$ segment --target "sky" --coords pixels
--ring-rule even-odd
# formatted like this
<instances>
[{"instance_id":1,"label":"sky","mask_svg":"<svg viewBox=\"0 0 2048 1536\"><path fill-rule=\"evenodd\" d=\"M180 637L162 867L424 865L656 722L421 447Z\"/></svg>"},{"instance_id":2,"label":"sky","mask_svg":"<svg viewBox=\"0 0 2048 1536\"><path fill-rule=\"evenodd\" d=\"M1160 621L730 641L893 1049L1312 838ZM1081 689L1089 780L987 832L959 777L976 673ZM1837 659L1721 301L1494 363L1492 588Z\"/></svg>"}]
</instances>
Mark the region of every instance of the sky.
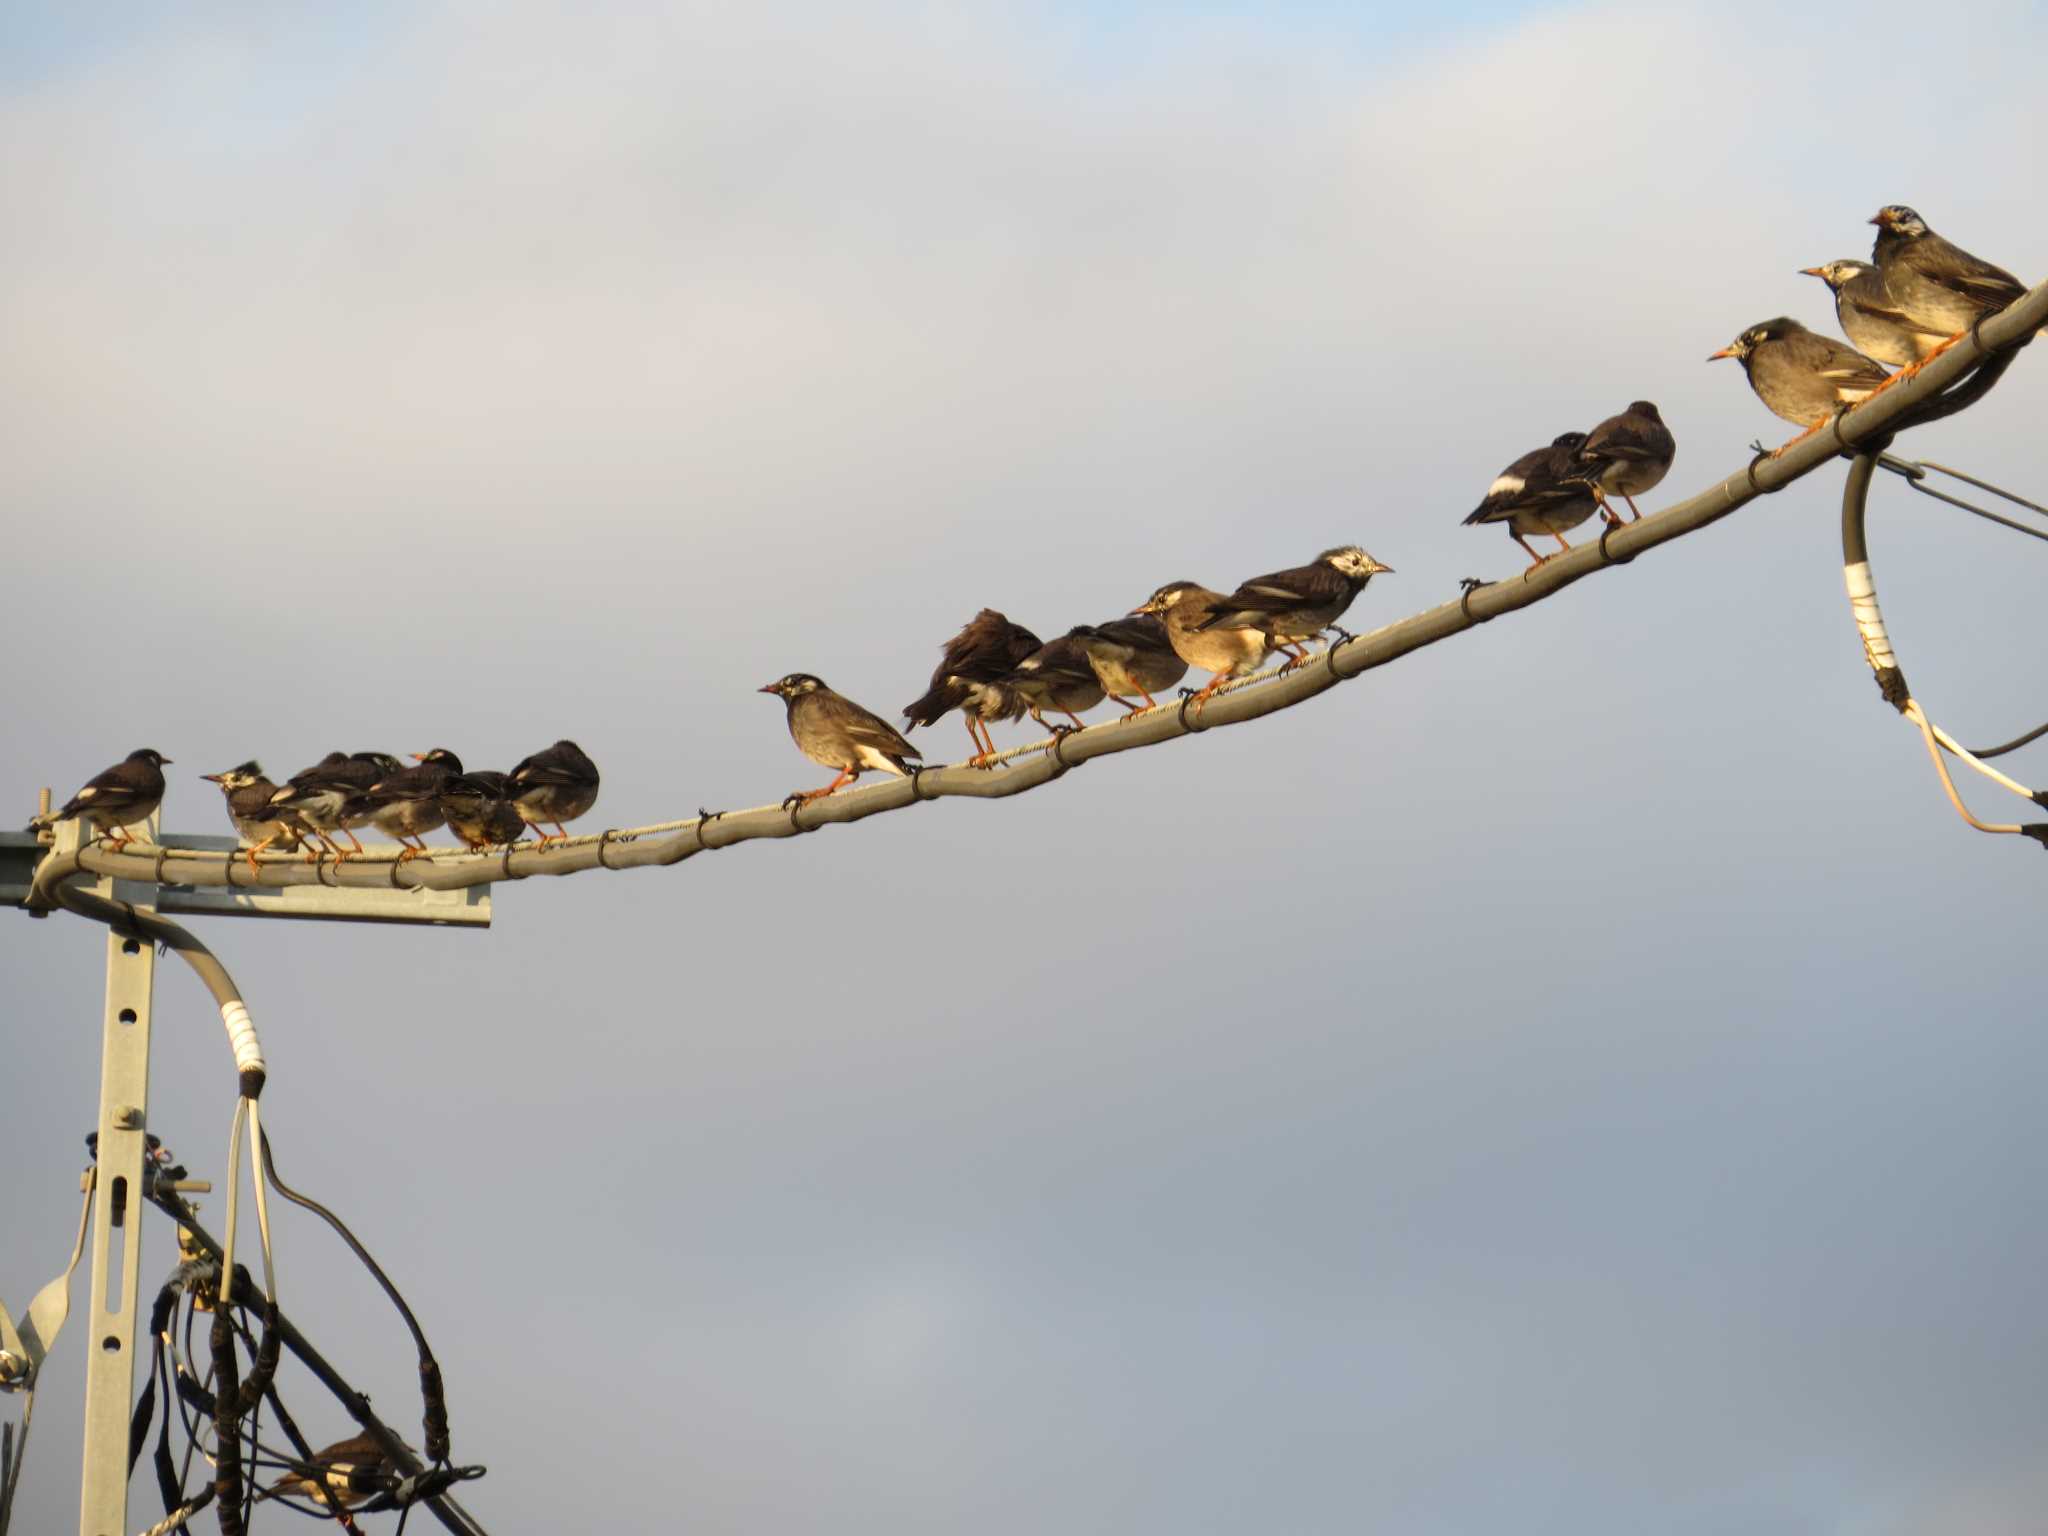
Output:
<instances>
[{"instance_id":1,"label":"sky","mask_svg":"<svg viewBox=\"0 0 2048 1536\"><path fill-rule=\"evenodd\" d=\"M509 887L487 933L199 920L265 1032L265 1119L287 1179L339 1209L407 1292L443 1361L467 1503L488 1527L805 1533L1358 1531L2005 1536L2037 1527L2048 1404L2040 1223L2039 848L1965 829L1869 677L1842 593L1833 469L1651 556L1277 717L1095 765L1025 798L943 805L676 866ZM803 669L884 713L922 693L939 644L984 603L1046 634L1125 611L1169 578L1225 585L1353 539L1390 565L1346 622L1384 624L1524 564L1502 532L1459 525L1503 464L1648 397L1680 443L1659 507L1791 435L1710 352L1770 315L1832 320L1809 265L1867 252L1869 214L1892 201L2030 280L2044 271L2038 6L1863 7L1856 22L1756 5L1376 7L463 5L401 7L13 7L0 64L0 524L15 641L0 668L0 787L18 816L144 744L174 759L168 826L226 831L209 773L254 755L282 776L336 748L456 752L496 768L569 735L605 774L590 831L766 802L822 781L758 686ZM1963 740L2002 740L2044 714L2035 547L1883 482L1871 502L1875 574L1907 677ZM102 933L75 919L0 921L8 1069L0 1292L15 1313L66 1258L96 1093ZM418 1428L407 1338L325 1230L285 1212L277 1230L282 1305L394 1420ZM170 963L159 969L151 1125L200 1177L219 1177L232 1103L230 1059L204 992ZM1985 403L1898 446L2042 498L2042 359L2023 355ZM39 1397L21 1529L66 1529L76 1505L82 1334L75 1317ZM352 1429L301 1380L289 1400L316 1442ZM950 758L966 735L949 720L918 739ZM175 1261L153 1221L147 1283Z\"/></svg>"}]
</instances>

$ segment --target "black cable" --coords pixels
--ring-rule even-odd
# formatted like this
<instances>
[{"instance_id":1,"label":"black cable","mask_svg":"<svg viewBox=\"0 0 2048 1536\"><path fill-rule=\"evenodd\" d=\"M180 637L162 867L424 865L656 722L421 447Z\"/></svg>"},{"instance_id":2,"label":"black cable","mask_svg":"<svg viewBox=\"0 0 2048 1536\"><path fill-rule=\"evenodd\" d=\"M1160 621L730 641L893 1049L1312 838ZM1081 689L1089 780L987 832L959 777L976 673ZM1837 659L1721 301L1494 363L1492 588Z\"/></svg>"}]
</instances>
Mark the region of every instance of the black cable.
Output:
<instances>
[{"instance_id":1,"label":"black cable","mask_svg":"<svg viewBox=\"0 0 2048 1536\"><path fill-rule=\"evenodd\" d=\"M1971 755L1980 759L1986 759L2001 756L2026 745L2048 733L2048 723L2045 723L2010 741L1993 748L1985 749L1971 749Z\"/></svg>"},{"instance_id":2,"label":"black cable","mask_svg":"<svg viewBox=\"0 0 2048 1536\"><path fill-rule=\"evenodd\" d=\"M448 1462L451 1446L444 1389L440 1369L424 1333L409 1305L378 1263L339 1217L319 1202L286 1186L276 1170L267 1131L258 1133L258 1146L266 1177L287 1200L315 1213L329 1224L377 1281L401 1316L416 1342L423 1403L423 1434L426 1459L431 1465Z\"/></svg>"}]
</instances>

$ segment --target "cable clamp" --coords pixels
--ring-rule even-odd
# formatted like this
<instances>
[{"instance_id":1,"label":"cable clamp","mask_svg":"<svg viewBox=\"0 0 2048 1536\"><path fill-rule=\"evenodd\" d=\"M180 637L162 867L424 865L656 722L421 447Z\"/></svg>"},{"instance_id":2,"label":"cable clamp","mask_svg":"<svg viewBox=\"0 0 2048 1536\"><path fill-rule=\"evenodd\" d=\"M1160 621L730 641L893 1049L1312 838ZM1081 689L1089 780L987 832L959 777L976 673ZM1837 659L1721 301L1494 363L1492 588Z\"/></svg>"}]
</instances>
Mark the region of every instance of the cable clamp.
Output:
<instances>
[{"instance_id":1,"label":"cable clamp","mask_svg":"<svg viewBox=\"0 0 2048 1536\"><path fill-rule=\"evenodd\" d=\"M1757 479L1757 470L1764 463L1775 458L1773 451L1767 448L1759 440L1751 442L1753 457L1744 473L1750 488L1756 495L1765 495L1772 494L1783 487L1774 486L1767 487L1760 484Z\"/></svg>"},{"instance_id":2,"label":"cable clamp","mask_svg":"<svg viewBox=\"0 0 2048 1536\"><path fill-rule=\"evenodd\" d=\"M938 799L937 795L925 795L921 788L921 774L930 770L928 766L920 763L911 770L908 776L913 793L913 801L928 801Z\"/></svg>"},{"instance_id":3,"label":"cable clamp","mask_svg":"<svg viewBox=\"0 0 2048 1536\"><path fill-rule=\"evenodd\" d=\"M1196 690L1184 687L1180 690L1181 700L1178 710L1179 723L1183 731L1189 734L1198 734L1207 728L1198 723L1201 716L1200 708L1196 709L1193 723L1189 717L1189 705L1202 696Z\"/></svg>"},{"instance_id":4,"label":"cable clamp","mask_svg":"<svg viewBox=\"0 0 2048 1536\"><path fill-rule=\"evenodd\" d=\"M616 867L609 864L606 855L606 849L616 830L608 828L599 835L597 843L597 858L599 866L610 871Z\"/></svg>"}]
</instances>

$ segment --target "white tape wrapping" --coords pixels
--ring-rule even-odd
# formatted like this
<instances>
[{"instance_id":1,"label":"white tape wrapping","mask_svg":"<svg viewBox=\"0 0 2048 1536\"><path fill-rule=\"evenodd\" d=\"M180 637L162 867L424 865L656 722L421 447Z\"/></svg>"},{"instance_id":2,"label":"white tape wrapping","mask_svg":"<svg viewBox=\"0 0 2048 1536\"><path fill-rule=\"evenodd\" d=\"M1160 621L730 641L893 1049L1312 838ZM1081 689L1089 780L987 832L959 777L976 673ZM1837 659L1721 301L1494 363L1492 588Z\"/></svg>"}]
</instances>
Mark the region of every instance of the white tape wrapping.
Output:
<instances>
[{"instance_id":1,"label":"white tape wrapping","mask_svg":"<svg viewBox=\"0 0 2048 1536\"><path fill-rule=\"evenodd\" d=\"M1845 583L1854 618L1863 640L1868 661L1874 670L1895 669L1898 664L1891 649L1867 561L1860 561L1844 566Z\"/></svg>"},{"instance_id":2,"label":"white tape wrapping","mask_svg":"<svg viewBox=\"0 0 2048 1536\"><path fill-rule=\"evenodd\" d=\"M258 1037L246 1006L240 1000L222 1004L221 1013L230 1038L238 1069L245 1072L253 1070L268 1075Z\"/></svg>"}]
</instances>

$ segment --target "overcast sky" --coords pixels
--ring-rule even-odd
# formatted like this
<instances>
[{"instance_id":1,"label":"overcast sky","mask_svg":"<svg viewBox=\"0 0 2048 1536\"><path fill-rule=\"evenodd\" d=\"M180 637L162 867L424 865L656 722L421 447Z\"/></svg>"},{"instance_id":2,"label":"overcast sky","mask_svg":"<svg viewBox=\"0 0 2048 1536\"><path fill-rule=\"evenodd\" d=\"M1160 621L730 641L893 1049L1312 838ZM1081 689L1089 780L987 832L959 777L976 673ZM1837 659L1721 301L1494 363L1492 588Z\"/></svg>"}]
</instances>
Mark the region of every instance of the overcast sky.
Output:
<instances>
[{"instance_id":1,"label":"overcast sky","mask_svg":"<svg viewBox=\"0 0 2048 1536\"><path fill-rule=\"evenodd\" d=\"M2013 1536L2038 1529L2048 1425L2040 849L1967 831L1869 678L1841 590L1834 469L1701 534L1280 717L1099 764L1021 800L943 805L675 867L507 888L489 933L205 922L252 1004L273 1065L265 1112L286 1178L342 1209L413 1300L444 1362L468 1503L493 1530L882 1533L1493 1532ZM14 821L140 744L173 757L170 826L225 831L208 773L254 755L281 777L332 749L453 750L489 767L571 735L605 772L591 831L764 802L820 782L759 685L799 668L888 713L922 691L938 645L983 603L1047 633L1126 610L1168 578L1227 584L1356 539L1389 565L1350 622L1381 624L1525 563L1502 531L1458 526L1504 463L1648 396L1681 444L1662 506L1791 434L1711 352L1770 315L1833 322L1811 264L1868 252L1870 213L1894 200L2030 281L2047 271L2038 5L1371 8L1331 4L826 6L13 6L0 56L0 543L10 578L0 783ZM1961 738L2002 739L2048 714L2037 547L1886 484L1872 501L1876 577L1915 691ZM0 1291L15 1313L65 1259L97 1089L102 933L75 919L0 918L8 1065ZM344 1251L290 1212L278 1230L283 1304L417 1438L408 1341ZM218 1176L232 1104L231 1061L204 993L170 963L160 971L152 1124L199 1176ZM2046 358L2025 355L1983 406L1900 445L2042 497ZM67 1530L75 1516L83 1333L75 1315L40 1399L20 1528ZM291 1403L316 1442L353 1427L301 1383ZM166 1225L150 1223L146 1283L175 1260ZM935 757L964 751L951 719L922 738Z\"/></svg>"}]
</instances>

